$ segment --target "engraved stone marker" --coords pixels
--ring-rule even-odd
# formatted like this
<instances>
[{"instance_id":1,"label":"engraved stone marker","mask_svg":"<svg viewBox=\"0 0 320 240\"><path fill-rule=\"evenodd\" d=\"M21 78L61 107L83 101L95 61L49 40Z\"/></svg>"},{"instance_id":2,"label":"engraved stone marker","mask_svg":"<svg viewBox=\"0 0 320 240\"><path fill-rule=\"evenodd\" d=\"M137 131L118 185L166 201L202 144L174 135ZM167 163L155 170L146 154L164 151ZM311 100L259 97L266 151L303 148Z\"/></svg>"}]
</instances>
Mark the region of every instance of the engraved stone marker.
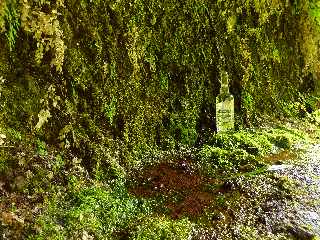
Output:
<instances>
[{"instance_id":1,"label":"engraved stone marker","mask_svg":"<svg viewBox=\"0 0 320 240\"><path fill-rule=\"evenodd\" d=\"M234 128L234 97L230 94L229 90L228 81L228 76L227 72L223 71L221 73L221 86L219 95L216 98L216 122L217 132L221 132L233 130Z\"/></svg>"}]
</instances>

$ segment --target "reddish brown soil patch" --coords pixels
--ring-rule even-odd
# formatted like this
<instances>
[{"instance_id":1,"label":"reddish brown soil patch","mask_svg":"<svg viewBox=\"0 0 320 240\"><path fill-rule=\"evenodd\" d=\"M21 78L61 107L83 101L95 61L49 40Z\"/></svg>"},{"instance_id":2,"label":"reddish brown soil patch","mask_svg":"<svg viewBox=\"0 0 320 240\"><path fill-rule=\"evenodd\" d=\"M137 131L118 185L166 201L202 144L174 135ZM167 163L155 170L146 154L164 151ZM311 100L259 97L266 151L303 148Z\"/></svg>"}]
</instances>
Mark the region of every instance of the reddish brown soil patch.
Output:
<instances>
[{"instance_id":1,"label":"reddish brown soil patch","mask_svg":"<svg viewBox=\"0 0 320 240\"><path fill-rule=\"evenodd\" d=\"M178 218L184 215L188 215L194 217L195 217L201 214L205 208L211 204L214 199L214 195L211 193L200 191L193 191L188 194L182 202L178 203L168 203L167 206L171 211L171 216L174 218Z\"/></svg>"},{"instance_id":2,"label":"reddish brown soil patch","mask_svg":"<svg viewBox=\"0 0 320 240\"><path fill-rule=\"evenodd\" d=\"M144 198L159 196L166 196L165 208L169 209L173 218L178 218L184 215L195 217L201 214L205 208L211 204L215 200L215 195L220 189L208 191L205 186L208 184L221 184L221 181L215 179L203 177L193 170L191 161L182 160L174 164L166 163L162 163L154 167L148 169L137 178L137 184L129 190L132 193L137 196L146 197Z\"/></svg>"}]
</instances>

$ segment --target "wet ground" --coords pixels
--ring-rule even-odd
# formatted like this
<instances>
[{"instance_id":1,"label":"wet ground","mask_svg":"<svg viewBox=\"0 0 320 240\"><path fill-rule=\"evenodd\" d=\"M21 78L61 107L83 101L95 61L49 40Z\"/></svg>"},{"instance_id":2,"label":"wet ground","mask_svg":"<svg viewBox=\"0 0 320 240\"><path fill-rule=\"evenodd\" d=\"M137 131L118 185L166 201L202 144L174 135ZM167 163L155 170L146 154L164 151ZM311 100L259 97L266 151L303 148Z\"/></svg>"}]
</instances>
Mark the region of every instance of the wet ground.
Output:
<instances>
[{"instance_id":1,"label":"wet ground","mask_svg":"<svg viewBox=\"0 0 320 240\"><path fill-rule=\"evenodd\" d=\"M262 239L266 240L289 239L319 239L320 233L320 144L316 145L298 146L293 151L278 151L262 159L270 166L254 172L243 172L237 175L208 177L201 174L191 159L183 159L165 162L148 168L142 173L137 173L136 180L128 190L134 195L148 199L154 199L156 214L166 214L175 220L186 216L193 222L193 230L189 239L196 240L216 239L227 240L249 240ZM0 209L7 209L0 212L0 218L3 224L14 227L1 230L11 230L5 235L12 239L24 239L20 237L26 230L26 226L32 226L34 216L38 214L42 199L34 198L26 199L24 192L10 193L6 190L6 185L0 182L0 195L3 199L0 203Z\"/></svg>"},{"instance_id":2,"label":"wet ground","mask_svg":"<svg viewBox=\"0 0 320 240\"><path fill-rule=\"evenodd\" d=\"M207 186L212 184L219 185L223 183L221 180L201 176L192 166L191 161L185 160L181 160L174 163L162 163L154 167L147 169L142 176L137 179L138 184L131 188L130 190L134 195L147 198L158 197L163 198L164 207L173 219L179 218L183 216L196 217L202 214L205 208L211 205L214 201L214 193L222 192L223 188L216 188L211 191L208 191Z\"/></svg>"},{"instance_id":3,"label":"wet ground","mask_svg":"<svg viewBox=\"0 0 320 240\"><path fill-rule=\"evenodd\" d=\"M288 201L281 205L280 211L275 211L268 215L269 219L274 225L278 224L278 226L285 225L290 232L299 239L312 239L313 236L320 236L320 145L313 145L304 153L292 161L288 161L285 165L289 166L282 169L277 170L276 173L279 176L283 176L293 180L297 184L296 193L293 201ZM274 226L274 230L278 228Z\"/></svg>"},{"instance_id":4,"label":"wet ground","mask_svg":"<svg viewBox=\"0 0 320 240\"><path fill-rule=\"evenodd\" d=\"M286 151L280 151L263 159L271 166L265 171L255 174L245 174L229 178L213 178L201 176L193 167L192 161L182 160L172 163L163 163L146 170L130 190L132 194L142 197L162 199L163 207L158 209L174 218L189 217L194 223L194 228L191 239L313 239L320 236L320 145L312 145L306 150L301 150L301 146L292 152Z\"/></svg>"}]
</instances>

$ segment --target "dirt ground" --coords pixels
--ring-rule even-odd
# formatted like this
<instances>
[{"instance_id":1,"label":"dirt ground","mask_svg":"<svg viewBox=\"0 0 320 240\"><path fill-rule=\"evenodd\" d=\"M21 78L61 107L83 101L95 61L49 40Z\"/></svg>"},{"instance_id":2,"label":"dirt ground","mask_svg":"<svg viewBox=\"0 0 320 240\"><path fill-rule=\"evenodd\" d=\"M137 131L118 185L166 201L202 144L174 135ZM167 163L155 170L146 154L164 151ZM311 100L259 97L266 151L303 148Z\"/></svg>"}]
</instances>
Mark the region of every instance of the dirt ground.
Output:
<instances>
[{"instance_id":1,"label":"dirt ground","mask_svg":"<svg viewBox=\"0 0 320 240\"><path fill-rule=\"evenodd\" d=\"M164 207L160 211L166 211L174 219L186 216L193 220L195 225L191 239L315 239L320 236L320 144L306 147L300 147L292 151L280 151L275 154L267 156L263 160L270 165L263 173L242 175L228 179L202 177L193 167L192 161L184 160L178 161L174 164L166 162L148 169L137 179L137 184L129 189L132 194L146 198L163 198Z\"/></svg>"}]
</instances>

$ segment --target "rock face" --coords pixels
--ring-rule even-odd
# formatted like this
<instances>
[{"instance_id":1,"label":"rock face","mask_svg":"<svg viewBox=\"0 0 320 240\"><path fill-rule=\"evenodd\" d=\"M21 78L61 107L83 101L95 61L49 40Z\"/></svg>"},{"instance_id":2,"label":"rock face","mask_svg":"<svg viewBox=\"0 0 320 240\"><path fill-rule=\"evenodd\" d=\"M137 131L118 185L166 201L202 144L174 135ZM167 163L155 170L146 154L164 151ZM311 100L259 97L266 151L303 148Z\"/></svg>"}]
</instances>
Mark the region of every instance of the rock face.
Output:
<instances>
[{"instance_id":1,"label":"rock face","mask_svg":"<svg viewBox=\"0 0 320 240\"><path fill-rule=\"evenodd\" d=\"M97 153L93 146L102 145L116 152L120 141L126 149L131 149L135 152L149 144L156 144L164 148L196 144L199 140L200 131L215 130L215 98L219 93L220 64L230 75L230 91L234 96L237 119L241 123L250 124L256 115L264 113L271 115L293 114L297 109L286 103L300 99L298 94L312 91L318 63L316 51L319 36L315 19L318 14L310 14L308 6L317 11L309 0L299 2L267 0L263 6L255 1L208 1L186 0L183 4L179 1L143 0L118 1L84 0L76 5L73 0L47 1L7 1L0 3L0 65L1 101L6 108L1 108L4 123L14 128L43 131L46 138L53 142L58 138L66 146L77 148L76 152L80 153L80 146L84 146L92 152ZM231 99L217 108L224 111L233 105ZM229 111L221 119L229 119L233 112Z\"/></svg>"}]
</instances>

